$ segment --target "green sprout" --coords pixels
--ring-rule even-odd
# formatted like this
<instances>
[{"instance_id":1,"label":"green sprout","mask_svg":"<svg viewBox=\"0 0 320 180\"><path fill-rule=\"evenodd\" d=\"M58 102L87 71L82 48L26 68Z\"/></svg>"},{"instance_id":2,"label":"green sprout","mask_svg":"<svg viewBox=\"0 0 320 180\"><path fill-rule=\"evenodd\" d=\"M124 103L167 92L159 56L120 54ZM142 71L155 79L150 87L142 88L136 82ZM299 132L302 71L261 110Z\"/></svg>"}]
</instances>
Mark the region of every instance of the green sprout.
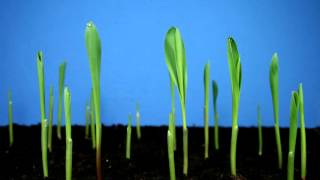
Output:
<instances>
[{"instance_id":1,"label":"green sprout","mask_svg":"<svg viewBox=\"0 0 320 180\"><path fill-rule=\"evenodd\" d=\"M231 170L231 174L236 177L236 150L237 146L238 126L238 113L240 97L241 82L242 76L242 69L239 55L236 43L233 38L229 37L227 41L227 45L228 49L227 53L228 55L228 62L229 66L231 83L232 87L232 128L231 143L230 158Z\"/></svg>"},{"instance_id":2,"label":"green sprout","mask_svg":"<svg viewBox=\"0 0 320 180\"><path fill-rule=\"evenodd\" d=\"M93 89L94 109L95 110L96 132L96 167L97 179L99 180L103 180L102 176L101 151L101 146L102 130L101 126L100 109L100 89L101 55L101 46L100 39L98 33L94 24L90 20L87 24L85 32L85 40L87 51L90 67L91 76Z\"/></svg>"},{"instance_id":3,"label":"green sprout","mask_svg":"<svg viewBox=\"0 0 320 180\"><path fill-rule=\"evenodd\" d=\"M299 100L300 118L300 129L301 147L301 179L304 180L306 179L306 173L307 175L306 168L307 162L306 162L307 157L306 148L307 150L306 139L305 123L304 116L304 100L302 83L300 83L299 86L299 91L298 89L299 96Z\"/></svg>"},{"instance_id":4,"label":"green sprout","mask_svg":"<svg viewBox=\"0 0 320 180\"><path fill-rule=\"evenodd\" d=\"M129 114L128 119L127 131L126 142L126 159L130 160L131 156L131 118L132 120L131 114Z\"/></svg>"},{"instance_id":5,"label":"green sprout","mask_svg":"<svg viewBox=\"0 0 320 180\"><path fill-rule=\"evenodd\" d=\"M175 166L174 153L175 149L174 144L174 137L172 133L171 133L175 127L174 126L173 116L172 111L169 115L169 128L167 132L167 137L168 155L169 166L170 176L170 180L174 180L176 179L175 172Z\"/></svg>"},{"instance_id":6,"label":"green sprout","mask_svg":"<svg viewBox=\"0 0 320 180\"><path fill-rule=\"evenodd\" d=\"M295 150L297 131L298 115L299 97L298 93L294 91L295 92L292 92L290 107L290 121L289 140L289 151L288 155L287 174L287 179L289 180L293 180L294 178L294 162Z\"/></svg>"},{"instance_id":7,"label":"green sprout","mask_svg":"<svg viewBox=\"0 0 320 180\"><path fill-rule=\"evenodd\" d=\"M40 100L41 120L41 138L42 156L43 176L46 177L48 177L48 172L47 153L47 121L45 115L45 94L44 69L43 54L40 50L37 55L37 64L38 74L39 88Z\"/></svg>"},{"instance_id":8,"label":"green sprout","mask_svg":"<svg viewBox=\"0 0 320 180\"><path fill-rule=\"evenodd\" d=\"M11 92L9 89L8 96L8 111L9 127L9 144L10 148L12 146L14 141L13 126L13 122L12 107L12 97Z\"/></svg>"},{"instance_id":9,"label":"green sprout","mask_svg":"<svg viewBox=\"0 0 320 180\"><path fill-rule=\"evenodd\" d=\"M88 101L86 104L86 114L85 119L86 117L85 133L85 139L88 139L89 138L90 128L89 130L90 118L90 107Z\"/></svg>"},{"instance_id":10,"label":"green sprout","mask_svg":"<svg viewBox=\"0 0 320 180\"><path fill-rule=\"evenodd\" d=\"M61 132L62 116L62 106L63 96L63 92L65 77L66 66L66 62L63 62L59 67L59 89L58 106L58 115L57 132L57 136L61 141Z\"/></svg>"},{"instance_id":11,"label":"green sprout","mask_svg":"<svg viewBox=\"0 0 320 180\"><path fill-rule=\"evenodd\" d=\"M261 120L261 112L260 105L258 105L257 108L257 112L258 116L257 114L258 118L257 116L258 122L258 132L259 148L258 154L260 157L263 153L263 137L262 133Z\"/></svg>"},{"instance_id":12,"label":"green sprout","mask_svg":"<svg viewBox=\"0 0 320 180\"><path fill-rule=\"evenodd\" d=\"M51 85L50 89L50 93L49 106L49 121L48 136L48 149L50 153L52 150L52 132L53 116L53 103L54 99L53 94L53 88Z\"/></svg>"},{"instance_id":13,"label":"green sprout","mask_svg":"<svg viewBox=\"0 0 320 180\"><path fill-rule=\"evenodd\" d=\"M140 106L138 102L136 105L136 131L137 139L140 140L141 138L141 133L140 118Z\"/></svg>"},{"instance_id":14,"label":"green sprout","mask_svg":"<svg viewBox=\"0 0 320 180\"><path fill-rule=\"evenodd\" d=\"M68 87L65 87L64 90L64 107L65 113L66 139L66 176L66 180L71 180L72 178L72 145L71 126L71 95Z\"/></svg>"},{"instance_id":15,"label":"green sprout","mask_svg":"<svg viewBox=\"0 0 320 180\"><path fill-rule=\"evenodd\" d=\"M175 88L174 90L175 86L174 81L171 77L170 75L170 85L171 101L171 110L173 125L174 128L170 131L173 137L174 149L175 151L176 149L176 131L175 122L176 118L175 113Z\"/></svg>"},{"instance_id":16,"label":"green sprout","mask_svg":"<svg viewBox=\"0 0 320 180\"><path fill-rule=\"evenodd\" d=\"M210 76L210 66L209 62L205 65L204 72L204 138L205 146L204 157L205 159L209 158L209 94Z\"/></svg>"},{"instance_id":17,"label":"green sprout","mask_svg":"<svg viewBox=\"0 0 320 180\"><path fill-rule=\"evenodd\" d=\"M272 61L270 67L270 76L269 76L271 92L272 93L273 109L274 114L275 130L275 134L277 147L278 157L278 165L279 169L282 169L282 161L283 163L281 141L279 125L279 105L278 86L278 68L279 70L278 61L278 57L277 53L274 53L272 59Z\"/></svg>"},{"instance_id":18,"label":"green sprout","mask_svg":"<svg viewBox=\"0 0 320 180\"><path fill-rule=\"evenodd\" d=\"M215 149L218 150L219 150L219 134L218 117L217 106L218 90L218 85L216 81L214 79L212 82L213 95L214 115L214 135Z\"/></svg>"},{"instance_id":19,"label":"green sprout","mask_svg":"<svg viewBox=\"0 0 320 180\"><path fill-rule=\"evenodd\" d=\"M94 104L93 91L92 89L91 93L90 102L90 115L89 119L90 117L91 129L91 134L92 148L95 149L96 147L96 138L95 136L96 132L95 128L96 130L95 123Z\"/></svg>"},{"instance_id":20,"label":"green sprout","mask_svg":"<svg viewBox=\"0 0 320 180\"><path fill-rule=\"evenodd\" d=\"M188 170L188 133L186 117L186 98L187 76L187 69L184 44L179 30L179 29L175 27L171 27L168 31L166 35L165 42L165 57L166 62L170 75L178 89L179 93L182 114L183 126L183 174L187 176Z\"/></svg>"}]
</instances>

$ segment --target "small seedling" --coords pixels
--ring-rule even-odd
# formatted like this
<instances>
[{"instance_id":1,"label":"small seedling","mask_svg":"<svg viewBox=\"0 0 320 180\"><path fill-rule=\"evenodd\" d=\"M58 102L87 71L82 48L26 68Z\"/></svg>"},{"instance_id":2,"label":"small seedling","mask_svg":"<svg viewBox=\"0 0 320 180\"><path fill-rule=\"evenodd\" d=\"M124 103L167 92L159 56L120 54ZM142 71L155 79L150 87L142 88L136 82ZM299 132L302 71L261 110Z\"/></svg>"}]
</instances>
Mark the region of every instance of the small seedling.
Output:
<instances>
[{"instance_id":1,"label":"small seedling","mask_svg":"<svg viewBox=\"0 0 320 180\"><path fill-rule=\"evenodd\" d=\"M95 116L94 105L93 90L91 90L90 105L90 120L91 130L91 134L92 148L95 149L96 147L96 138L95 134L96 136Z\"/></svg>"},{"instance_id":2,"label":"small seedling","mask_svg":"<svg viewBox=\"0 0 320 180\"><path fill-rule=\"evenodd\" d=\"M263 137L262 133L261 120L261 112L260 105L258 105L257 108L257 112L258 116L257 114L258 118L257 116L258 122L258 134L259 146L258 155L261 156L262 156L263 150Z\"/></svg>"},{"instance_id":3,"label":"small seedling","mask_svg":"<svg viewBox=\"0 0 320 180\"><path fill-rule=\"evenodd\" d=\"M127 131L126 142L126 159L130 160L131 158L131 120L132 122L131 118L132 120L131 114L129 114L128 119Z\"/></svg>"},{"instance_id":4,"label":"small seedling","mask_svg":"<svg viewBox=\"0 0 320 180\"><path fill-rule=\"evenodd\" d=\"M175 86L174 81L171 77L170 75L170 86L171 102L171 110L173 125L174 128L170 131L173 137L174 149L175 151L176 149L176 131L175 122L176 118L175 113L175 88L174 90Z\"/></svg>"},{"instance_id":5,"label":"small seedling","mask_svg":"<svg viewBox=\"0 0 320 180\"><path fill-rule=\"evenodd\" d=\"M46 177L48 177L48 172L47 153L47 123L45 109L45 99L44 72L44 68L43 55L41 51L39 51L37 55L37 64L38 74L39 88L40 100L41 120L41 138L42 156L43 176Z\"/></svg>"},{"instance_id":6,"label":"small seedling","mask_svg":"<svg viewBox=\"0 0 320 180\"><path fill-rule=\"evenodd\" d=\"M210 66L209 62L205 65L204 72L204 138L205 146L204 157L205 159L209 158L209 95L210 77Z\"/></svg>"},{"instance_id":7,"label":"small seedling","mask_svg":"<svg viewBox=\"0 0 320 180\"><path fill-rule=\"evenodd\" d=\"M218 150L219 150L219 133L218 116L217 106L218 90L218 86L217 82L213 80L212 83L213 94L214 116L214 133L215 137L214 135L215 149Z\"/></svg>"},{"instance_id":8,"label":"small seedling","mask_svg":"<svg viewBox=\"0 0 320 180\"><path fill-rule=\"evenodd\" d=\"M14 141L13 126L13 122L12 107L12 97L11 92L9 89L8 96L8 111L9 127L9 144L10 148L12 146Z\"/></svg>"},{"instance_id":9,"label":"small seedling","mask_svg":"<svg viewBox=\"0 0 320 180\"><path fill-rule=\"evenodd\" d=\"M90 20L87 24L85 32L85 41L89 62L93 89L94 109L95 113L96 131L96 170L97 178L98 180L102 180L103 179L102 175L101 152L101 148L102 130L101 126L100 109L100 89L101 55L101 46L100 39L98 33L94 24Z\"/></svg>"},{"instance_id":10,"label":"small seedling","mask_svg":"<svg viewBox=\"0 0 320 180\"><path fill-rule=\"evenodd\" d=\"M85 139L88 139L89 138L90 130L89 126L90 124L90 106L88 102L86 104L86 114L85 119L86 117L85 133Z\"/></svg>"},{"instance_id":11,"label":"small seedling","mask_svg":"<svg viewBox=\"0 0 320 180\"><path fill-rule=\"evenodd\" d=\"M62 116L62 108L63 96L63 92L65 77L66 66L66 62L63 62L59 67L59 90L58 107L58 115L57 132L57 136L61 141L61 132Z\"/></svg>"},{"instance_id":12,"label":"small seedling","mask_svg":"<svg viewBox=\"0 0 320 180\"><path fill-rule=\"evenodd\" d=\"M306 136L305 126L304 113L304 99L302 83L300 83L299 86L299 91L298 89L299 96L299 100L300 118L300 127L301 151L301 179L304 180L306 179L307 171L306 173L307 159L307 153Z\"/></svg>"},{"instance_id":13,"label":"small seedling","mask_svg":"<svg viewBox=\"0 0 320 180\"><path fill-rule=\"evenodd\" d=\"M170 176L170 180L174 180L176 179L175 172L175 168L174 151L174 137L171 131L174 127L172 113L172 111L169 116L169 128L167 132L167 137L168 155L169 166Z\"/></svg>"},{"instance_id":14,"label":"small seedling","mask_svg":"<svg viewBox=\"0 0 320 180\"><path fill-rule=\"evenodd\" d=\"M188 133L186 117L186 98L187 76L187 69L185 51L184 45L179 29L175 27L171 27L168 31L166 35L165 42L165 58L168 70L169 70L170 76L173 80L178 89L180 99L182 115L183 125L183 174L187 176L188 170Z\"/></svg>"},{"instance_id":15,"label":"small seedling","mask_svg":"<svg viewBox=\"0 0 320 180\"><path fill-rule=\"evenodd\" d=\"M239 55L236 43L233 39L234 38L228 38L227 42L228 56L228 60L232 90L232 126L231 145L230 158L231 172L232 176L236 176L236 150L237 146L238 128L238 113L240 97L241 82L242 76L242 69Z\"/></svg>"},{"instance_id":16,"label":"small seedling","mask_svg":"<svg viewBox=\"0 0 320 180\"><path fill-rule=\"evenodd\" d=\"M298 116L299 96L297 92L292 92L290 107L290 121L289 140L289 148L287 170L287 179L289 180L293 180L294 178L294 163L295 149L297 132Z\"/></svg>"},{"instance_id":17,"label":"small seedling","mask_svg":"<svg viewBox=\"0 0 320 180\"><path fill-rule=\"evenodd\" d=\"M140 140L141 138L141 133L140 118L140 106L138 102L136 105L136 131L137 139Z\"/></svg>"},{"instance_id":18,"label":"small seedling","mask_svg":"<svg viewBox=\"0 0 320 180\"><path fill-rule=\"evenodd\" d=\"M68 87L65 87L64 92L64 104L65 116L66 142L66 180L71 180L72 178L72 144L71 125L71 95Z\"/></svg>"},{"instance_id":19,"label":"small seedling","mask_svg":"<svg viewBox=\"0 0 320 180\"><path fill-rule=\"evenodd\" d=\"M277 53L274 53L272 59L272 61L270 67L270 72L269 76L271 92L272 94L273 110L274 114L275 130L275 135L277 147L278 157L278 165L279 169L282 169L282 152L281 141L279 125L279 105L278 86L278 68L279 70L278 63L278 57Z\"/></svg>"},{"instance_id":20,"label":"small seedling","mask_svg":"<svg viewBox=\"0 0 320 180\"><path fill-rule=\"evenodd\" d=\"M53 92L53 88L51 85L50 89L50 93L49 106L49 121L48 136L48 148L49 152L52 152L52 132L53 116L53 102L54 104L53 100L54 102Z\"/></svg>"}]
</instances>

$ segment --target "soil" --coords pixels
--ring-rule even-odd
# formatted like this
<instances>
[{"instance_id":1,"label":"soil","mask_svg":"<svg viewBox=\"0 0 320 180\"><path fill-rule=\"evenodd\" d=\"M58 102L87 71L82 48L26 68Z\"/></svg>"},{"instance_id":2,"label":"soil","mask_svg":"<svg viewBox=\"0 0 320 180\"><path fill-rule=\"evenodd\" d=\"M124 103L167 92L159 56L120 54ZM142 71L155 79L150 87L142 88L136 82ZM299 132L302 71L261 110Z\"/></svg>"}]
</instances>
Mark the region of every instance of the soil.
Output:
<instances>
[{"instance_id":1,"label":"soil","mask_svg":"<svg viewBox=\"0 0 320 180\"><path fill-rule=\"evenodd\" d=\"M177 150L175 154L175 158L177 179L190 179L194 180L201 179L205 180L216 179L236 179L265 180L269 179L280 180L286 179L286 169L288 146L288 129L281 129L284 164L283 170L278 170L277 165L277 156L274 132L273 128L263 128L264 147L262 157L258 156L258 132L256 128L240 128L239 131L237 155L237 178L232 178L230 174L229 153L231 132L229 128L220 128L220 151L215 151L213 145L213 128L210 129L210 159L204 160L203 156L204 151L203 142L203 128L193 127L189 127L189 173L187 178L182 175L182 129L177 127ZM125 160L125 148L126 126L118 126L103 127L102 145L103 167L104 179L117 180L135 179L139 180L146 179L154 179L156 180L169 179L166 136L167 127L142 127L142 140L137 140L134 127L132 133L132 147L131 160ZM8 147L8 132L7 127L0 127L0 180L13 179L43 179L42 176L40 136L40 126L22 126L14 125L15 140L12 147ZM95 179L95 152L92 148L90 139L84 139L85 133L84 126L76 126L72 127L73 147L73 179L83 179L88 180ZM320 133L319 129L307 129L307 155L308 159L307 168L307 179L314 180L320 179L320 144ZM56 129L54 126L53 133L53 149L51 153L48 153L49 179L65 179L65 139L59 140L56 137ZM296 164L295 169L296 179L300 179L300 137L298 133L297 140L295 162Z\"/></svg>"}]
</instances>

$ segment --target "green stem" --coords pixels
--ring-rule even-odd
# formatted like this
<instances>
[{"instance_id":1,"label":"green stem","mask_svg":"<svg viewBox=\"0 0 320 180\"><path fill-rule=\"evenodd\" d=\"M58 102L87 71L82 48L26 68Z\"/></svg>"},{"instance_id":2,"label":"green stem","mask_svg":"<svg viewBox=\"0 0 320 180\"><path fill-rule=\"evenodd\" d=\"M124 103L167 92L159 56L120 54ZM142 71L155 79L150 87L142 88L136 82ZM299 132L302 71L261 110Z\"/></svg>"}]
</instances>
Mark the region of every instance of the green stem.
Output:
<instances>
[{"instance_id":1,"label":"green stem","mask_svg":"<svg viewBox=\"0 0 320 180\"><path fill-rule=\"evenodd\" d=\"M219 150L219 133L218 118L218 114L215 110L214 115L215 119L214 123L215 125L214 129L215 139L214 138L215 142L215 149L218 150Z\"/></svg>"},{"instance_id":2,"label":"green stem","mask_svg":"<svg viewBox=\"0 0 320 180\"><path fill-rule=\"evenodd\" d=\"M85 139L88 139L89 137L90 131L89 127L90 121L90 107L88 103L86 105L86 118L85 133Z\"/></svg>"},{"instance_id":3,"label":"green stem","mask_svg":"<svg viewBox=\"0 0 320 180\"><path fill-rule=\"evenodd\" d=\"M173 135L170 130L168 130L167 134L167 138L168 154L169 167L170 175L170 180L174 180L176 179L175 170L174 153L174 144L173 137L174 139ZM171 123L169 124L172 124L172 120ZM171 118L170 118L171 120L173 119Z\"/></svg>"},{"instance_id":4,"label":"green stem","mask_svg":"<svg viewBox=\"0 0 320 180\"><path fill-rule=\"evenodd\" d=\"M188 131L186 121L186 116L185 105L183 100L180 101L181 103L182 116L183 122L183 173L186 177L188 173Z\"/></svg>"},{"instance_id":5,"label":"green stem","mask_svg":"<svg viewBox=\"0 0 320 180\"><path fill-rule=\"evenodd\" d=\"M209 157L209 124L208 120L209 122L208 115L208 107L204 107L204 140L205 144L204 155L204 159L210 158Z\"/></svg>"},{"instance_id":6,"label":"green stem","mask_svg":"<svg viewBox=\"0 0 320 180\"><path fill-rule=\"evenodd\" d=\"M94 104L93 91L91 92L90 105L90 116L91 130L91 134L92 148L95 149L96 147L96 132L95 128L96 130L95 123L95 117Z\"/></svg>"},{"instance_id":7,"label":"green stem","mask_svg":"<svg viewBox=\"0 0 320 180\"><path fill-rule=\"evenodd\" d=\"M263 152L263 138L262 134L261 119L261 113L259 104L257 109L258 113L258 128L259 144L259 148L258 155L261 156Z\"/></svg>"},{"instance_id":8,"label":"green stem","mask_svg":"<svg viewBox=\"0 0 320 180\"><path fill-rule=\"evenodd\" d=\"M64 82L65 78L66 62L65 62L61 64L60 63L59 70L59 90L58 107L58 115L57 132L57 136L60 141L61 139L61 132L62 116L62 110L63 94Z\"/></svg>"},{"instance_id":9,"label":"green stem","mask_svg":"<svg viewBox=\"0 0 320 180\"><path fill-rule=\"evenodd\" d=\"M53 115L53 88L51 85L50 89L50 93L49 106L49 121L48 136L48 147L50 153L52 150L52 131Z\"/></svg>"},{"instance_id":10,"label":"green stem","mask_svg":"<svg viewBox=\"0 0 320 180\"><path fill-rule=\"evenodd\" d=\"M131 115L129 115L128 118L127 134L126 141L126 159L130 159L131 157L131 118L132 120Z\"/></svg>"},{"instance_id":11,"label":"green stem","mask_svg":"<svg viewBox=\"0 0 320 180\"><path fill-rule=\"evenodd\" d=\"M305 125L304 114L304 101L303 88L301 82L299 85L299 96L300 102L299 100L300 114L300 130L301 148L301 179L304 180L306 179L306 174L307 174L306 170L307 162L307 152L306 137Z\"/></svg>"},{"instance_id":12,"label":"green stem","mask_svg":"<svg viewBox=\"0 0 320 180\"><path fill-rule=\"evenodd\" d=\"M66 87L64 91L64 106L65 110L66 132L66 171L66 180L71 180L72 178L72 144L71 125L71 95L69 89Z\"/></svg>"},{"instance_id":13,"label":"green stem","mask_svg":"<svg viewBox=\"0 0 320 180\"><path fill-rule=\"evenodd\" d=\"M141 138L141 134L140 119L140 107L138 103L137 102L136 109L136 131L137 139L140 140Z\"/></svg>"},{"instance_id":14,"label":"green stem","mask_svg":"<svg viewBox=\"0 0 320 180\"><path fill-rule=\"evenodd\" d=\"M9 91L8 96L9 99L8 104L8 110L9 126L9 144L10 148L12 146L14 141L13 126L13 119L12 110L12 106L11 91Z\"/></svg>"},{"instance_id":15,"label":"green stem","mask_svg":"<svg viewBox=\"0 0 320 180\"><path fill-rule=\"evenodd\" d=\"M279 169L282 169L283 160L282 155L282 150L281 143L280 132L279 125L277 122L275 125L275 130L276 142L277 146L278 160L278 165Z\"/></svg>"},{"instance_id":16,"label":"green stem","mask_svg":"<svg viewBox=\"0 0 320 180\"><path fill-rule=\"evenodd\" d=\"M239 101L239 97L238 95L234 95L232 101L232 127L231 144L230 156L231 172L232 176L236 176L236 156L237 146L238 128L238 113Z\"/></svg>"}]
</instances>

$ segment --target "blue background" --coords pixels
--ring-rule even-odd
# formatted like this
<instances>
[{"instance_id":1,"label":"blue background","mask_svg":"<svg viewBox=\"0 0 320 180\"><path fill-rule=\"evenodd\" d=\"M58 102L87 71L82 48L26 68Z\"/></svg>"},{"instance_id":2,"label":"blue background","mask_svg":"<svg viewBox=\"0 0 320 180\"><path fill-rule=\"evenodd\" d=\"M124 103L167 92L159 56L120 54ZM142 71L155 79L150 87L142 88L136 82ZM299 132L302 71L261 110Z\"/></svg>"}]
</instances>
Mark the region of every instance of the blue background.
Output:
<instances>
[{"instance_id":1,"label":"blue background","mask_svg":"<svg viewBox=\"0 0 320 180\"><path fill-rule=\"evenodd\" d=\"M68 1L59 0L53 1L36 1L13 0L0 2L0 20L1 24L0 35L0 125L7 124L7 90L12 89L13 99L14 122L21 124L35 124L40 122L39 96L36 63L36 54L38 50L44 51L47 100L50 85L54 85L55 101L54 123L57 117L58 67L65 59L68 63L66 74L66 84L70 87L72 95L72 120L74 124L85 124L85 104L89 97L91 81L84 39L84 31L87 21L93 20L98 28L102 43L102 119L104 124L126 124L128 112L134 113L136 100L141 104L142 125L162 125L168 123L168 114L171 108L168 73L164 58L164 36L169 27L174 25L180 28L185 43L188 68L187 107L187 125L203 126L203 69L206 62L211 61L211 78L217 80L219 87L218 109L220 114L220 125L231 126L231 86L226 51L226 38L230 36L234 37L238 45L243 66L243 82L240 105L239 122L240 126L256 126L256 105L261 103L263 124L270 127L273 123L272 104L269 83L269 67L273 53L278 51L280 68L279 76L280 96L280 126L289 126L289 107L291 91L297 88L299 82L303 82L304 88L306 126L311 127L320 125L320 94L319 75L320 25L320 3L316 0L303 1L293 0L276 1L246 0L241 1L221 0L188 0L180 1L164 0L160 1L148 0ZM179 102L176 96L178 118L177 123L181 125ZM210 94L210 124L213 125L212 102Z\"/></svg>"}]
</instances>

